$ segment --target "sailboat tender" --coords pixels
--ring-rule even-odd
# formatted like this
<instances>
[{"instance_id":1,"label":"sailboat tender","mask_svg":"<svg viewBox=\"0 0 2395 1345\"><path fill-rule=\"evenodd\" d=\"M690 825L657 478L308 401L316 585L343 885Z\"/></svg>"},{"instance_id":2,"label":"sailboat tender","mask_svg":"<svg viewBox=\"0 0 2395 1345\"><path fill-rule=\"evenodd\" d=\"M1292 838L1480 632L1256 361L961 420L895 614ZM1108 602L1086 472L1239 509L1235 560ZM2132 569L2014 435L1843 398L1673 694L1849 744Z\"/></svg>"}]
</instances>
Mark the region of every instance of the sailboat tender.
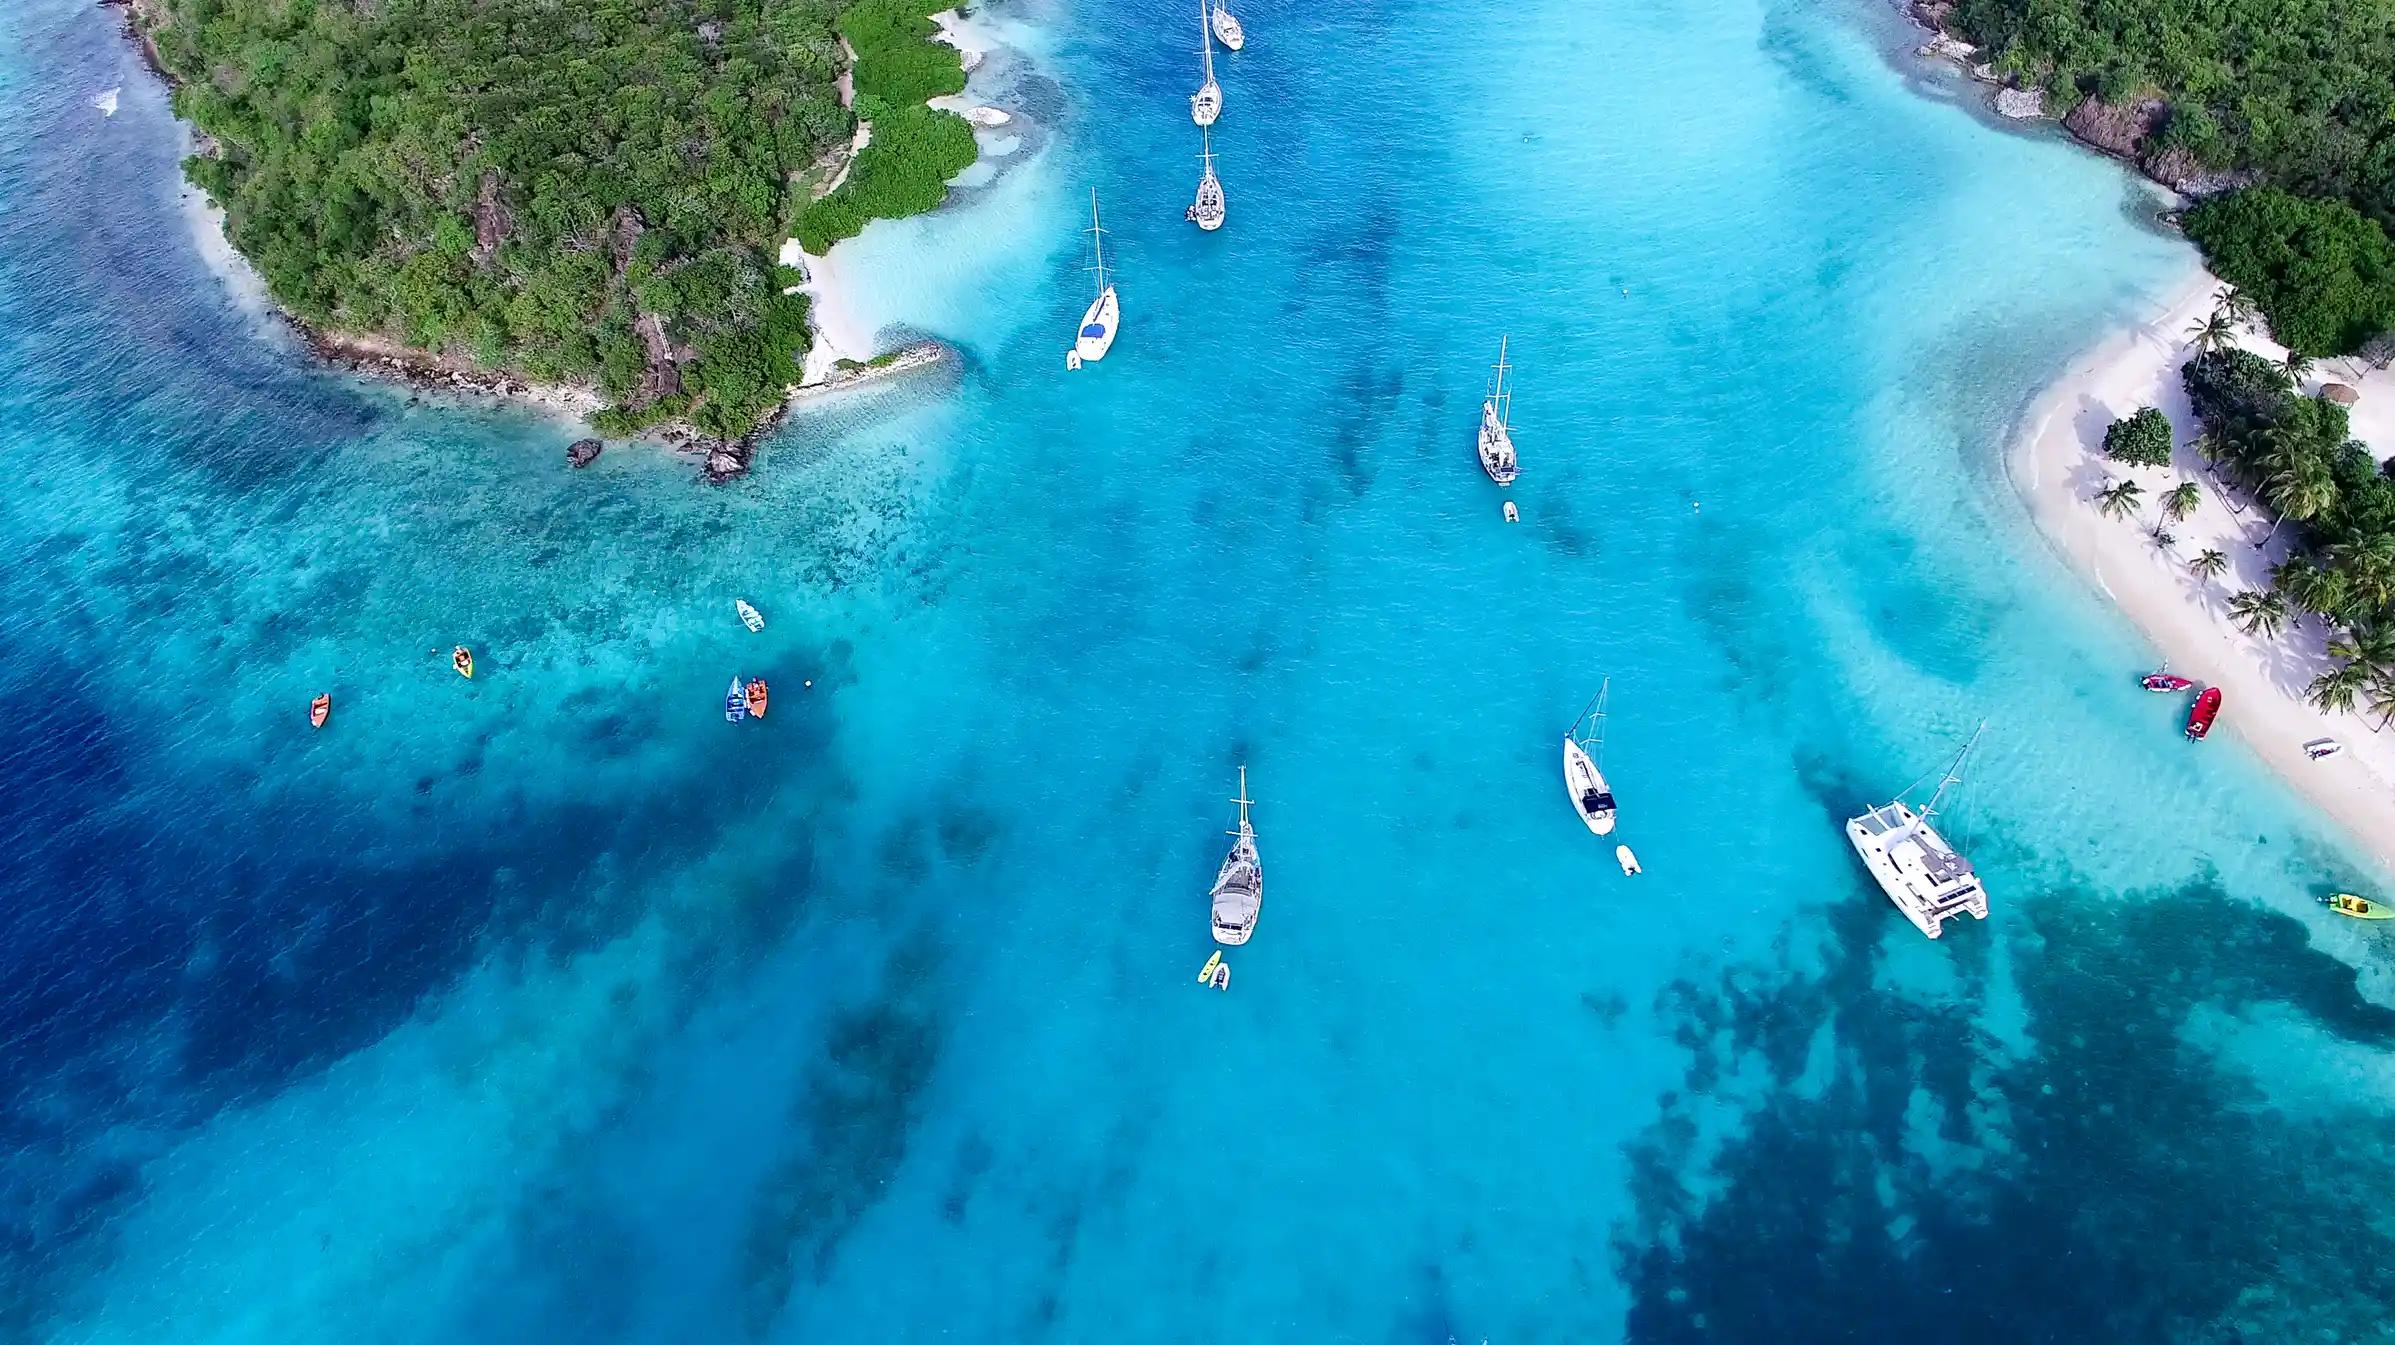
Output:
<instances>
[{"instance_id":1,"label":"sailboat tender","mask_svg":"<svg viewBox=\"0 0 2395 1345\"><path fill-rule=\"evenodd\" d=\"M1596 836L1608 835L1616 828L1617 803L1596 762L1602 751L1602 725L1609 678L1565 735L1562 746L1563 775L1568 797L1584 823Z\"/></svg>"},{"instance_id":2,"label":"sailboat tender","mask_svg":"<svg viewBox=\"0 0 2395 1345\"><path fill-rule=\"evenodd\" d=\"M1240 795L1232 801L1239 805L1238 826L1231 834L1235 841L1221 866L1211 892L1213 936L1219 944L1232 947L1244 945L1252 935L1260 912L1262 889L1260 859L1248 811L1252 805L1245 786L1245 766L1240 767Z\"/></svg>"},{"instance_id":3,"label":"sailboat tender","mask_svg":"<svg viewBox=\"0 0 2395 1345\"><path fill-rule=\"evenodd\" d=\"M1209 26L1208 6L1205 0L1201 0L1200 22L1203 77L1200 89L1190 97L1190 108L1193 121L1202 128L1211 126L1220 115L1223 100L1222 91L1216 80L1211 61L1212 39Z\"/></svg>"},{"instance_id":4,"label":"sailboat tender","mask_svg":"<svg viewBox=\"0 0 2395 1345\"><path fill-rule=\"evenodd\" d=\"M1970 863L1930 824L1947 789L1960 782L1962 765L1984 730L1984 722L1946 769L1933 795L1917 813L1900 796L1846 822L1846 833L1871 876L1903 914L1930 939L1939 938L1944 922L1962 914L1984 920L1988 914L1987 893Z\"/></svg>"},{"instance_id":5,"label":"sailboat tender","mask_svg":"<svg viewBox=\"0 0 2395 1345\"><path fill-rule=\"evenodd\" d=\"M1493 383L1484 401L1477 439L1477 450L1482 466L1492 481L1501 486L1513 484L1518 474L1518 462L1510 433L1510 391L1504 383L1509 366L1506 360L1507 340L1501 337L1500 359L1495 367Z\"/></svg>"},{"instance_id":6,"label":"sailboat tender","mask_svg":"<svg viewBox=\"0 0 2395 1345\"><path fill-rule=\"evenodd\" d=\"M1103 231L1100 221L1097 193L1092 189L1092 225L1094 264L1097 292L1082 320L1068 364L1068 368L1077 369L1084 363L1103 359L1110 349L1116 336L1119 319L1119 301L1115 287L1109 282L1103 256Z\"/></svg>"}]
</instances>

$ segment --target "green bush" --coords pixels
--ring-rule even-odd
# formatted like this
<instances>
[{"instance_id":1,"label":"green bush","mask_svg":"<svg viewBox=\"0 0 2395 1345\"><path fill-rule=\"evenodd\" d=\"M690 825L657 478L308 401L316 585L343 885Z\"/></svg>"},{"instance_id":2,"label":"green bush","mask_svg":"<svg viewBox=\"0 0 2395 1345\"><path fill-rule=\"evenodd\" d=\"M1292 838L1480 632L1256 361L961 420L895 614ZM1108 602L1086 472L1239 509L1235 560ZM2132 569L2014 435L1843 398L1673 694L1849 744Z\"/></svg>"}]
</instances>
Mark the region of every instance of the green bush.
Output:
<instances>
[{"instance_id":1,"label":"green bush","mask_svg":"<svg viewBox=\"0 0 2395 1345\"><path fill-rule=\"evenodd\" d=\"M2257 188L2203 203L2186 213L2186 231L2204 250L2212 270L2253 297L2277 340L2311 357L2347 354L2395 324L2395 245L2379 225L2342 202L2301 198L2272 188Z\"/></svg>"},{"instance_id":2,"label":"green bush","mask_svg":"<svg viewBox=\"0 0 2395 1345\"><path fill-rule=\"evenodd\" d=\"M2128 417L2115 421L2106 431L2103 443L2107 455L2116 461L2139 467L2165 467L2172 461L2173 431L2167 417L2155 407L2144 407Z\"/></svg>"}]
</instances>

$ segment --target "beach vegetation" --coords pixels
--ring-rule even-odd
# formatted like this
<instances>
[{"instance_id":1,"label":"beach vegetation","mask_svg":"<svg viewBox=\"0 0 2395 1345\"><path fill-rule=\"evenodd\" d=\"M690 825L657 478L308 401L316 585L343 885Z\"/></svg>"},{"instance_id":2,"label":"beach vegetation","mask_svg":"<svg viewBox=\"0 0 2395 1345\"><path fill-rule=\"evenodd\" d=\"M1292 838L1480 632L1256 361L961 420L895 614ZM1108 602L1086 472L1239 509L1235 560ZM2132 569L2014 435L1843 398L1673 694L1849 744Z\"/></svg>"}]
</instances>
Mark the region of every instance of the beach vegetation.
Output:
<instances>
[{"instance_id":1,"label":"beach vegetation","mask_svg":"<svg viewBox=\"0 0 2395 1345\"><path fill-rule=\"evenodd\" d=\"M2135 513L2142 505L2143 487L2135 480L2124 480L2107 486L2097 492L2095 497L2100 511L2107 517L2122 517Z\"/></svg>"},{"instance_id":2,"label":"beach vegetation","mask_svg":"<svg viewBox=\"0 0 2395 1345\"><path fill-rule=\"evenodd\" d=\"M2216 308L2189 326L2187 336L2196 349L2207 352L2222 350L2233 345L2237 331L2237 324L2223 308Z\"/></svg>"},{"instance_id":3,"label":"beach vegetation","mask_svg":"<svg viewBox=\"0 0 2395 1345\"><path fill-rule=\"evenodd\" d=\"M2275 637L2286 629L2291 616L2287 599L2275 589L2244 590L2230 598L2229 609L2233 620L2249 635Z\"/></svg>"},{"instance_id":4,"label":"beach vegetation","mask_svg":"<svg viewBox=\"0 0 2395 1345\"><path fill-rule=\"evenodd\" d=\"M2182 379L2192 407L2207 433L2226 449L2248 431L2275 421L2294 395L2284 369L2279 364L2251 351L2233 348L2201 352L2182 367Z\"/></svg>"},{"instance_id":5,"label":"beach vegetation","mask_svg":"<svg viewBox=\"0 0 2395 1345\"><path fill-rule=\"evenodd\" d=\"M2167 552L2175 549L2178 539L2176 534L2171 531L2163 524L2157 523L2148 529L2148 534L2157 548Z\"/></svg>"},{"instance_id":6,"label":"beach vegetation","mask_svg":"<svg viewBox=\"0 0 2395 1345\"><path fill-rule=\"evenodd\" d=\"M2335 666L2316 676L2306 688L2306 697L2314 706L2325 712L2339 712L2352 709L2369 684L2369 670L2359 663L2347 662Z\"/></svg>"},{"instance_id":7,"label":"beach vegetation","mask_svg":"<svg viewBox=\"0 0 2395 1345\"><path fill-rule=\"evenodd\" d=\"M925 106L929 99L961 93L966 85L960 56L954 48L931 40L936 29L928 16L954 5L954 0L849 0L836 25L857 55L854 74L856 116L871 124L870 142L857 155L840 187L818 200L803 192L792 203L789 231L808 252L819 254L876 218L897 218L932 210L945 199L947 181L975 161L977 150L970 124L956 113Z\"/></svg>"},{"instance_id":8,"label":"beach vegetation","mask_svg":"<svg viewBox=\"0 0 2395 1345\"><path fill-rule=\"evenodd\" d=\"M2275 339L2290 349L2315 357L2355 352L2374 336L2395 326L2395 245L2382 226L2343 201L2308 198L2264 186L2203 202L2188 211L2183 224L2215 272L2253 296Z\"/></svg>"},{"instance_id":9,"label":"beach vegetation","mask_svg":"<svg viewBox=\"0 0 2395 1345\"><path fill-rule=\"evenodd\" d=\"M2169 420L2159 409L2148 406L2116 421L2107 429L2103 441L2106 454L2115 461L2138 467L2167 467L2171 460L2174 434Z\"/></svg>"},{"instance_id":10,"label":"beach vegetation","mask_svg":"<svg viewBox=\"0 0 2395 1345\"><path fill-rule=\"evenodd\" d=\"M2183 481L2164 493L2159 500L2163 517L2166 521L2174 523L2182 521L2191 515L2202 501L2202 490L2194 481Z\"/></svg>"},{"instance_id":11,"label":"beach vegetation","mask_svg":"<svg viewBox=\"0 0 2395 1345\"><path fill-rule=\"evenodd\" d=\"M2225 553L2215 548L2207 548L2189 561L2189 569L2198 579L2208 581L2216 579L2228 569L2230 561Z\"/></svg>"},{"instance_id":12,"label":"beach vegetation","mask_svg":"<svg viewBox=\"0 0 2395 1345\"><path fill-rule=\"evenodd\" d=\"M594 426L613 435L675 417L727 438L750 430L777 407L809 343L806 306L776 262L799 172L846 149L856 118L838 99L842 31L858 46L860 92L894 109L887 148L834 196L849 234L867 217L936 205L963 121L953 118L938 165L921 164L900 116L909 107L938 123L920 97L962 86L958 53L928 40L930 0L677 0L577 0L387 0L373 4L275 0L160 0L138 9L177 88L175 105L212 143L186 170L225 209L228 235L285 310L327 335L373 335L539 381L593 385L613 402Z\"/></svg>"}]
</instances>

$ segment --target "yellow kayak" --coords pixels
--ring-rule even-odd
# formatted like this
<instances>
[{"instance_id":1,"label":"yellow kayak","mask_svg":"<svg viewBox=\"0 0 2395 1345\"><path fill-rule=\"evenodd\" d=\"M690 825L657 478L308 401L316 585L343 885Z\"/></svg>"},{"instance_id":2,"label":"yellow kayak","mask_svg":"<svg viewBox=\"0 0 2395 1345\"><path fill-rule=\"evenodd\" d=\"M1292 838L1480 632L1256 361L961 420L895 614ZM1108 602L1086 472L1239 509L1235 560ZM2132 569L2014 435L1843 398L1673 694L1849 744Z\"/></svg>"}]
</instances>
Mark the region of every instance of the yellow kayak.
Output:
<instances>
[{"instance_id":1,"label":"yellow kayak","mask_svg":"<svg viewBox=\"0 0 2395 1345\"><path fill-rule=\"evenodd\" d=\"M1218 949L1214 951L1205 964L1198 975L1197 980L1200 985L1209 983L1212 979L1217 968L1223 960L1222 952Z\"/></svg>"},{"instance_id":2,"label":"yellow kayak","mask_svg":"<svg viewBox=\"0 0 2395 1345\"><path fill-rule=\"evenodd\" d=\"M474 670L474 661L471 652L463 645L453 648L452 659L453 667L463 677L471 680Z\"/></svg>"},{"instance_id":3,"label":"yellow kayak","mask_svg":"<svg viewBox=\"0 0 2395 1345\"><path fill-rule=\"evenodd\" d=\"M2379 920L2395 918L2395 909L2381 903L2372 902L2353 894L2339 893L2327 898L2326 902L2333 911L2354 918L2366 920Z\"/></svg>"}]
</instances>

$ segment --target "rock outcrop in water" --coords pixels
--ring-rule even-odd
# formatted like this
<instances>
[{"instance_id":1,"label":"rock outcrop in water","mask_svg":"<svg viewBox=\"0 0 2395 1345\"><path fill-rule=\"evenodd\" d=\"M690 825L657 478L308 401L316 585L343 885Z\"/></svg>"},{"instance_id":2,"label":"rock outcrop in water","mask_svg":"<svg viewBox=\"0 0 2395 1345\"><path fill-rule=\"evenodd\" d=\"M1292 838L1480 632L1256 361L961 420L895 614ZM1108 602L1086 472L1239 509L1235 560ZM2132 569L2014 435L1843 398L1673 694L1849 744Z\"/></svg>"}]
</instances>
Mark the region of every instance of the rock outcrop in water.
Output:
<instances>
[{"instance_id":1,"label":"rock outcrop in water","mask_svg":"<svg viewBox=\"0 0 2395 1345\"><path fill-rule=\"evenodd\" d=\"M595 438L585 438L572 443L567 450L567 458L571 466L575 468L586 467L600 456L603 448L602 442Z\"/></svg>"}]
</instances>

